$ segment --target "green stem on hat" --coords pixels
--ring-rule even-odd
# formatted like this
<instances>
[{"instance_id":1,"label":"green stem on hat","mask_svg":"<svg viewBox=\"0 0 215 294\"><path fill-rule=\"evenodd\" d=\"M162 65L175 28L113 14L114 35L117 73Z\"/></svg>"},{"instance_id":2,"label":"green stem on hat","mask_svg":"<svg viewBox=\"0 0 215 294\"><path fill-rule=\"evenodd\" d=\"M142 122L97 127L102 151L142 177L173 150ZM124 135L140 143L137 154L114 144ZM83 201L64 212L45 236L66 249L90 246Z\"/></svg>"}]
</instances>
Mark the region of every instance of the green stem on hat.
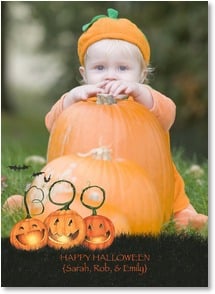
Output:
<instances>
[{"instance_id":1,"label":"green stem on hat","mask_svg":"<svg viewBox=\"0 0 215 294\"><path fill-rule=\"evenodd\" d=\"M36 198L32 200L32 203L40 203L42 207L41 212L34 215L39 215L43 213L44 211L44 206L42 202L44 198L44 193L42 189L37 187L38 186L31 186L26 192L25 190L24 197L24 204L27 214L26 219L30 218L32 217L29 210L27 203L27 195L29 191L33 188L37 188L36 189L41 191L42 193L42 199L36 199Z\"/></svg>"},{"instance_id":2,"label":"green stem on hat","mask_svg":"<svg viewBox=\"0 0 215 294\"><path fill-rule=\"evenodd\" d=\"M99 186L95 185L91 186L89 186L84 189L83 190L80 197L81 203L86 207L92 210L92 215L97 215L97 211L96 210L102 206L105 200L105 190ZM84 202L83 200L84 194L88 189L92 189L90 188L97 188L101 190L102 192L103 199L102 199L101 203L97 206L92 206L85 203Z\"/></svg>"},{"instance_id":3,"label":"green stem on hat","mask_svg":"<svg viewBox=\"0 0 215 294\"><path fill-rule=\"evenodd\" d=\"M107 14L109 15L98 15L92 18L92 20L88 23L82 26L82 30L83 32L87 31L90 26L92 26L92 24L96 22L98 19L108 17L113 19L117 19L118 15L118 11L114 9L110 8L108 8L107 10Z\"/></svg>"},{"instance_id":4,"label":"green stem on hat","mask_svg":"<svg viewBox=\"0 0 215 294\"><path fill-rule=\"evenodd\" d=\"M108 15L108 17L115 19L119 18L118 17L118 13L119 14L117 10L110 8L107 9Z\"/></svg>"},{"instance_id":5,"label":"green stem on hat","mask_svg":"<svg viewBox=\"0 0 215 294\"><path fill-rule=\"evenodd\" d=\"M75 187L70 181L66 180L59 180L55 182L50 186L48 196L51 203L59 206L63 205L63 207L59 210L67 210L71 209L69 207L70 205L73 201L75 197L76 191ZM55 202L51 197L51 193L53 188L56 184L63 183L63 182L66 183L70 184L70 185L72 188L73 192L72 199L66 202L61 202L63 203L57 202Z\"/></svg>"}]
</instances>

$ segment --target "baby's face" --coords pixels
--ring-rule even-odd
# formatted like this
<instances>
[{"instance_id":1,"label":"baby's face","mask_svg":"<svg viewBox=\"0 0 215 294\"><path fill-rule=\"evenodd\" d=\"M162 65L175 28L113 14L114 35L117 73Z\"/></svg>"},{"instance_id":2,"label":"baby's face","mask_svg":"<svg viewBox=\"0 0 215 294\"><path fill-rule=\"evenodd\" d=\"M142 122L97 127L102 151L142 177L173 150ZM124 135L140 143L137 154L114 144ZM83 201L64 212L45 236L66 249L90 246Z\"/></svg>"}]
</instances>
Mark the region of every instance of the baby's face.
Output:
<instances>
[{"instance_id":1,"label":"baby's face","mask_svg":"<svg viewBox=\"0 0 215 294\"><path fill-rule=\"evenodd\" d=\"M114 49L112 48L111 52L107 52L102 46L96 46L93 44L88 48L87 57L85 63L85 67L80 70L86 84L95 84L107 80L122 80L130 82L140 82L141 75L142 71L141 64L136 56L132 56L131 52L126 51L119 48Z\"/></svg>"}]
</instances>

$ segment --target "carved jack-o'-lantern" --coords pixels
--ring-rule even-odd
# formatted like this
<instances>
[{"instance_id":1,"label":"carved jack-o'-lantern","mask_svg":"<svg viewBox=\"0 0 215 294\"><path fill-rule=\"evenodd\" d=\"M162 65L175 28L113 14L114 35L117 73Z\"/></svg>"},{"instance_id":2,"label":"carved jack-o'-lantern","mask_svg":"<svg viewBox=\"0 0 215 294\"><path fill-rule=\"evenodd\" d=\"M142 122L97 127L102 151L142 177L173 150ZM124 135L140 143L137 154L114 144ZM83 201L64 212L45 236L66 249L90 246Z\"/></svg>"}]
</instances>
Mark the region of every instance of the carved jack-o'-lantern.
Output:
<instances>
[{"instance_id":1,"label":"carved jack-o'-lantern","mask_svg":"<svg viewBox=\"0 0 215 294\"><path fill-rule=\"evenodd\" d=\"M85 239L83 245L93 250L98 249L103 249L109 247L112 243L114 239L114 235L115 236L113 223L107 217L100 215L93 215L85 218L84 220L86 224L86 234Z\"/></svg>"},{"instance_id":2,"label":"carved jack-o'-lantern","mask_svg":"<svg viewBox=\"0 0 215 294\"><path fill-rule=\"evenodd\" d=\"M86 228L83 218L76 212L72 210L59 210L52 213L46 218L45 223L48 228L49 233L48 240L48 245L53 248L58 249L62 248L67 249L77 245L81 244L85 238Z\"/></svg>"},{"instance_id":3,"label":"carved jack-o'-lantern","mask_svg":"<svg viewBox=\"0 0 215 294\"><path fill-rule=\"evenodd\" d=\"M83 190L81 196L81 200L82 204L88 208L92 209L92 215L84 218L84 219L86 226L86 235L83 244L85 246L92 250L100 249L104 249L108 247L113 243L115 236L115 230L114 226L112 222L109 218L106 217L101 215L97 215L96 209L97 209L103 205L105 198L105 190L98 186L89 186ZM83 200L84 193L91 188L98 188L102 191L103 197L103 199L99 205L95 207L96 206L92 207L91 205L85 203Z\"/></svg>"},{"instance_id":4,"label":"carved jack-o'-lantern","mask_svg":"<svg viewBox=\"0 0 215 294\"><path fill-rule=\"evenodd\" d=\"M27 250L27 251L32 250L36 250L41 248L47 245L48 235L47 229L45 225L39 220L35 218L26 218L25 220L21 220L16 224L15 225L11 231L10 236L10 241L12 245L18 249Z\"/></svg>"},{"instance_id":5,"label":"carved jack-o'-lantern","mask_svg":"<svg viewBox=\"0 0 215 294\"><path fill-rule=\"evenodd\" d=\"M11 245L12 245L18 249L30 251L31 250L36 250L41 248L47 245L48 236L48 232L46 227L40 220L35 218L31 218L27 204L26 200L27 194L32 187L31 186L29 190L25 192L24 199L24 204L27 214L26 219L22 220L15 224L11 231L10 235L10 239ZM43 193L43 192L40 188L39 190Z\"/></svg>"},{"instance_id":6,"label":"carved jack-o'-lantern","mask_svg":"<svg viewBox=\"0 0 215 294\"><path fill-rule=\"evenodd\" d=\"M76 211L70 210L69 206L74 199L75 195L75 187L71 182L63 180L59 180L61 181L54 182L51 186L49 190L49 198L52 203L58 205L65 205L62 209L55 211L48 215L44 222L48 229L48 245L53 248L58 249L62 248L67 249L73 247L82 243L85 237L86 231L86 227L85 223L83 219ZM58 183L63 183L61 182L65 182L70 184L73 190L73 195L72 200L64 203L58 203L54 201L50 196L54 186Z\"/></svg>"}]
</instances>

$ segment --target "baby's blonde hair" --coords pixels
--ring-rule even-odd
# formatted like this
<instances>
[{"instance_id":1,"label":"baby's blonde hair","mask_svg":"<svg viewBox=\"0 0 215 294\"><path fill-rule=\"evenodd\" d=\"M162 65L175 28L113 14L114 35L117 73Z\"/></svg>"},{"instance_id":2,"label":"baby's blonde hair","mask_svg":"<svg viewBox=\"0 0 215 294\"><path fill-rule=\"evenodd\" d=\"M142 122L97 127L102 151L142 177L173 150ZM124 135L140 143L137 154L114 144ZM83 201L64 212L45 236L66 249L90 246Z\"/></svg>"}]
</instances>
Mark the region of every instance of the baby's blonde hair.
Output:
<instances>
[{"instance_id":1,"label":"baby's blonde hair","mask_svg":"<svg viewBox=\"0 0 215 294\"><path fill-rule=\"evenodd\" d=\"M102 48L106 54L111 55L115 49L121 50L127 54L129 54L131 58L136 58L140 64L142 71L141 69L140 83L147 83L148 81L148 76L152 71L152 67L151 69L148 65L148 68L145 61L138 47L133 44L126 41L115 39L104 39L94 43L93 46L95 46L95 48L99 48L102 47ZM88 50L87 49L84 59L84 64L86 64L86 62L88 54Z\"/></svg>"}]
</instances>

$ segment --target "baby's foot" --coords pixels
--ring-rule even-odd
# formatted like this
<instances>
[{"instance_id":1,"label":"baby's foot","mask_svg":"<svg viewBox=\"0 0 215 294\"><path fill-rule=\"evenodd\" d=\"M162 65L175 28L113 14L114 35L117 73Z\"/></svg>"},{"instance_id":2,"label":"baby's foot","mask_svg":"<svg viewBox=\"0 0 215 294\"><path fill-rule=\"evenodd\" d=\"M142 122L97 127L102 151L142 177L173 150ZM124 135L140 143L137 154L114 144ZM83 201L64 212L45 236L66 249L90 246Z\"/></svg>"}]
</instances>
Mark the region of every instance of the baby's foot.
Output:
<instances>
[{"instance_id":1,"label":"baby's foot","mask_svg":"<svg viewBox=\"0 0 215 294\"><path fill-rule=\"evenodd\" d=\"M189 205L188 207L174 214L174 218L175 224L177 229L182 229L187 227L190 226L195 229L199 230L203 228L207 222L208 220L208 216L201 214L197 213L193 207L191 206L193 205Z\"/></svg>"}]
</instances>

